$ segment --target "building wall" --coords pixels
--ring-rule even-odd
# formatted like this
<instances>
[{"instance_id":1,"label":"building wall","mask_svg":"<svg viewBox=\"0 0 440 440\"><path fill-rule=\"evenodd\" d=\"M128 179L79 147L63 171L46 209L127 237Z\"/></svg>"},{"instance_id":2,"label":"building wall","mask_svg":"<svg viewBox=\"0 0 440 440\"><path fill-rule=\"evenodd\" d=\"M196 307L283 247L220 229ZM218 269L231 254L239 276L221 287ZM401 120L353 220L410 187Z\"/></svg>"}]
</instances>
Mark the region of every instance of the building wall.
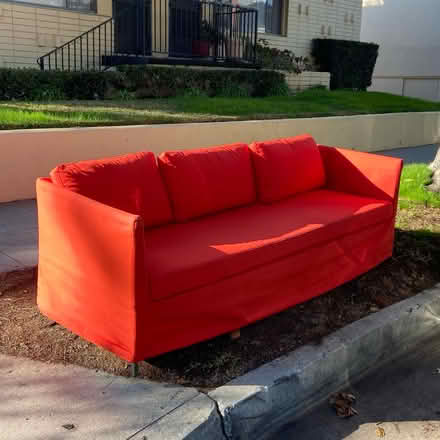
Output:
<instances>
[{"instance_id":1,"label":"building wall","mask_svg":"<svg viewBox=\"0 0 440 440\"><path fill-rule=\"evenodd\" d=\"M317 38L330 38L352 40L359 41L362 16L362 0L285 0L289 2L286 31L286 36L278 36L264 33L258 34L259 38L263 38L268 40L269 44L280 49L288 49L294 52L298 56L309 56L311 49L312 39Z\"/></svg>"},{"instance_id":2,"label":"building wall","mask_svg":"<svg viewBox=\"0 0 440 440\"><path fill-rule=\"evenodd\" d=\"M440 101L440 45L440 28L437 23L440 12L440 2L436 0L371 0L364 3L361 37L367 41L373 41L379 44L379 56L375 68L371 90Z\"/></svg>"},{"instance_id":3,"label":"building wall","mask_svg":"<svg viewBox=\"0 0 440 440\"><path fill-rule=\"evenodd\" d=\"M322 86L329 90L330 86L330 73L326 72L321 72L305 71L299 74L291 73L287 73L283 72L285 75L286 81L289 87L289 89L295 92L305 90L314 87L318 86Z\"/></svg>"},{"instance_id":4,"label":"building wall","mask_svg":"<svg viewBox=\"0 0 440 440\"><path fill-rule=\"evenodd\" d=\"M5 1L0 1L0 67L29 67L38 68L36 59L57 46L61 45L107 19L112 13L111 0L97 0L97 13L80 13L58 8L21 4Z\"/></svg>"}]
</instances>

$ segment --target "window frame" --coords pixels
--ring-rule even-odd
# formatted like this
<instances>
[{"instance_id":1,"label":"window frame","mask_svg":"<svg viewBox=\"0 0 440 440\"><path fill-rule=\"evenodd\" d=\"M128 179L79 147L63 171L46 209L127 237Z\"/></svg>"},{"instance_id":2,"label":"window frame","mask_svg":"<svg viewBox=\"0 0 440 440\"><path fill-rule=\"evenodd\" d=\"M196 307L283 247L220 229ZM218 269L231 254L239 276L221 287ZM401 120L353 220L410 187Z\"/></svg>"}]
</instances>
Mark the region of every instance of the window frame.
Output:
<instances>
[{"instance_id":1,"label":"window frame","mask_svg":"<svg viewBox=\"0 0 440 440\"><path fill-rule=\"evenodd\" d=\"M8 3L17 5L28 6L39 8L46 8L58 10L62 10L72 12L88 14L97 14L97 6L98 0L90 0L91 5L90 9L78 9L73 7L69 7L69 0L63 0L66 2L66 6L60 6L45 4L35 3L39 0L26 0L22 1L14 0L0 0L0 4L3 3Z\"/></svg>"},{"instance_id":2,"label":"window frame","mask_svg":"<svg viewBox=\"0 0 440 440\"><path fill-rule=\"evenodd\" d=\"M257 6L257 8L259 15L262 13L264 17L264 26L258 26L258 32L270 35L277 37L287 37L288 10L289 6L289 0L261 0L257 0L257 3L264 3L263 9ZM280 10L279 13L280 15L279 32L274 32L273 23L268 24L268 18L269 16L272 22L274 16L272 11L268 12L270 7L268 4L269 1L273 2L277 1L280 6Z\"/></svg>"}]
</instances>

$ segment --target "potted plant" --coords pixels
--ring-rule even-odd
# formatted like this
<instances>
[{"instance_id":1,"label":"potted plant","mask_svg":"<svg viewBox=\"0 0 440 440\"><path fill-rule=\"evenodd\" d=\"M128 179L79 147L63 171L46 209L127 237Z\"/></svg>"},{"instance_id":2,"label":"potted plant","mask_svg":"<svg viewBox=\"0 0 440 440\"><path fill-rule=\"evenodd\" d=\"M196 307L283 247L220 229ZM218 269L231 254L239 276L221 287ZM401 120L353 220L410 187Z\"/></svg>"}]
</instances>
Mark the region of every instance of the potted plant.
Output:
<instances>
[{"instance_id":1,"label":"potted plant","mask_svg":"<svg viewBox=\"0 0 440 440\"><path fill-rule=\"evenodd\" d=\"M216 39L216 32L214 28L207 20L203 20L201 24L199 38L198 40L193 40L192 45L192 50L193 54L198 56L207 57L210 55L210 47L215 43Z\"/></svg>"}]
</instances>

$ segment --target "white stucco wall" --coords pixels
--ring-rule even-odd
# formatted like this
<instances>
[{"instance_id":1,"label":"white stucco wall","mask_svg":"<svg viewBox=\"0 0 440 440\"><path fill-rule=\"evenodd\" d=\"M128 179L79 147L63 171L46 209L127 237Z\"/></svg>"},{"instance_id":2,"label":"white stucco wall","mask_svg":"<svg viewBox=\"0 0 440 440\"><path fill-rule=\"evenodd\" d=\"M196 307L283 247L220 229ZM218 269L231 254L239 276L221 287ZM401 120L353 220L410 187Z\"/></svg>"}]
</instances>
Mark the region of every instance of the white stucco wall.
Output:
<instances>
[{"instance_id":1,"label":"white stucco wall","mask_svg":"<svg viewBox=\"0 0 440 440\"><path fill-rule=\"evenodd\" d=\"M380 45L379 54L375 70L374 76L440 76L440 27L437 20L440 16L440 2L436 0L364 0L364 5L362 18L361 37L362 41L374 41ZM439 100L438 83L435 79L409 79L405 86L405 95L434 100ZM401 94L403 88L402 80L394 79L374 78L372 90Z\"/></svg>"}]
</instances>

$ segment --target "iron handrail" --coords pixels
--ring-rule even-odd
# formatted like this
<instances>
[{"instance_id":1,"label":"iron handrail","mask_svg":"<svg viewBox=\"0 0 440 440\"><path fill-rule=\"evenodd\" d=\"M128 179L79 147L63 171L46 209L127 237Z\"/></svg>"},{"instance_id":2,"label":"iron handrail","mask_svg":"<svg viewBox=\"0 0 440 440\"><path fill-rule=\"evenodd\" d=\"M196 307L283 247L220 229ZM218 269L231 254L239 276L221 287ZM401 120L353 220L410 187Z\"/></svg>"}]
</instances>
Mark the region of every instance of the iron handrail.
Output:
<instances>
[{"instance_id":1,"label":"iron handrail","mask_svg":"<svg viewBox=\"0 0 440 440\"><path fill-rule=\"evenodd\" d=\"M68 47L80 40L85 36L92 33L99 28L104 27L115 19L111 16L110 18L102 22L88 30L84 32L78 36L65 43L60 46L56 47L47 53L37 58L37 62L41 70L44 70L44 59L47 58L63 49Z\"/></svg>"}]
</instances>

